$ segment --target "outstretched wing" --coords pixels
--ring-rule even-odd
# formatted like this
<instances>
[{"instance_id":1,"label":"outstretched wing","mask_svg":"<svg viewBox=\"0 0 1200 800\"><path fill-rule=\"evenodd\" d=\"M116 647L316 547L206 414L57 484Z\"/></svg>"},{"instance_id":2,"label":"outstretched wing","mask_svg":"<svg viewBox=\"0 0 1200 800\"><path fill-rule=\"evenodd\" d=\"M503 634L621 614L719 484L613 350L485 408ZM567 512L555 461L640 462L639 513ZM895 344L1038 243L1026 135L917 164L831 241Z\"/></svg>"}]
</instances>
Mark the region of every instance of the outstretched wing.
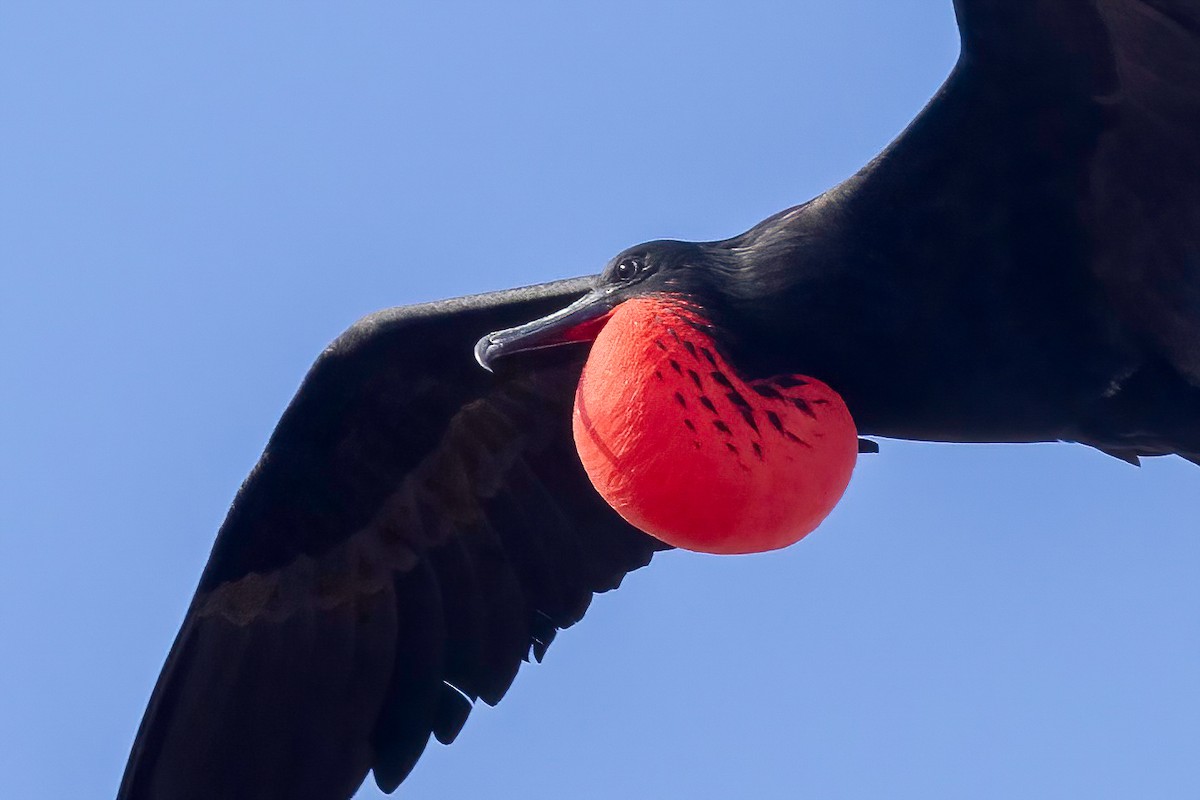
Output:
<instances>
[{"instance_id":1,"label":"outstretched wing","mask_svg":"<svg viewBox=\"0 0 1200 800\"><path fill-rule=\"evenodd\" d=\"M325 351L311 370L229 512L143 719L119 794L123 800L176 800L180 798L348 798L371 770L385 791L396 787L411 770L432 734L447 744L455 738L477 698L494 705L504 695L524 658L540 658L558 630L579 621L595 592L612 589L663 546L627 525L593 491L577 460L570 433L570 404L584 354L574 347L529 355L495 376L476 365L471 348L481 334L535 318L569 303L589 288L588 278L378 313L359 322Z\"/></svg>"},{"instance_id":2,"label":"outstretched wing","mask_svg":"<svg viewBox=\"0 0 1200 800\"><path fill-rule=\"evenodd\" d=\"M955 0L962 38L961 58L940 92L901 136L859 174L822 198L842 229L839 246L859 264L888 263L901 303L886 294L861 298L875 313L855 323L895 334L907 350L944 365L918 396L907 399L888 389L904 382L885 335L873 363L825 369L832 383L841 386L865 431L917 439L1015 441L1063 438L1086 442L1133 461L1139 453L1200 452L1200 247L1200 4L1194 0ZM1018 394L1005 403L1010 386L1038 386L1040 395Z\"/></svg>"},{"instance_id":3,"label":"outstretched wing","mask_svg":"<svg viewBox=\"0 0 1200 800\"><path fill-rule=\"evenodd\" d=\"M1092 266L1124 320L1195 385L1200 386L1200 3L1195 0L955 0L962 33L964 66L976 72L979 82L1005 88L996 101L1033 107L1036 98L1058 102L1059 115L1030 113L1029 120L1045 125L1039 137L1047 146L1062 134L1055 120L1072 119L1091 128L1092 138L1069 159L1078 161L1078 212L1088 235Z\"/></svg>"}]
</instances>

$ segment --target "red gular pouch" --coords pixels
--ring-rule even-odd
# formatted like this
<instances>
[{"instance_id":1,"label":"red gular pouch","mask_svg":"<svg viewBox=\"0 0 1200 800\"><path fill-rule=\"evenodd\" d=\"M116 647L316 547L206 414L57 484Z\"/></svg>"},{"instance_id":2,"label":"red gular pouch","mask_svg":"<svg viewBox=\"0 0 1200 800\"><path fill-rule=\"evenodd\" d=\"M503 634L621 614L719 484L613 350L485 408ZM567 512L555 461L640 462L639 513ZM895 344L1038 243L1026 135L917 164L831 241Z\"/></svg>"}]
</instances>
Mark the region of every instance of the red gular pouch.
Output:
<instances>
[{"instance_id":1,"label":"red gular pouch","mask_svg":"<svg viewBox=\"0 0 1200 800\"><path fill-rule=\"evenodd\" d=\"M840 396L824 383L809 377L789 375L745 383L720 356L701 317L690 308L660 296L628 300L617 307L597 336L581 376L574 402L573 427L575 444L592 485L621 516L637 528L669 544L694 551L721 554L762 552L791 545L816 528L844 494L858 455L856 425Z\"/></svg>"}]
</instances>

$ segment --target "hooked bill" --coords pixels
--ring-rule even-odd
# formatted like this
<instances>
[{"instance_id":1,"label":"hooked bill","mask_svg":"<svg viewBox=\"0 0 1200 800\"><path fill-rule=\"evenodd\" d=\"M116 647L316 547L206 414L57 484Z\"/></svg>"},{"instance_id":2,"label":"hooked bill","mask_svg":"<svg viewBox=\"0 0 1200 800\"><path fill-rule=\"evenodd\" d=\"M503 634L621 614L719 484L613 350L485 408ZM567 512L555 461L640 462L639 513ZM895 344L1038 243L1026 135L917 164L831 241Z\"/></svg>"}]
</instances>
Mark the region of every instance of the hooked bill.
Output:
<instances>
[{"instance_id":1,"label":"hooked bill","mask_svg":"<svg viewBox=\"0 0 1200 800\"><path fill-rule=\"evenodd\" d=\"M577 387L573 418L574 441L589 478L602 497L629 523L669 544L691 550L725 554L759 552L791 545L817 527L844 494L858 454L856 427L841 397L821 381L802 376L785 376L745 383L717 352L702 320L691 309L662 298L635 298L618 306L596 338Z\"/></svg>"}]
</instances>

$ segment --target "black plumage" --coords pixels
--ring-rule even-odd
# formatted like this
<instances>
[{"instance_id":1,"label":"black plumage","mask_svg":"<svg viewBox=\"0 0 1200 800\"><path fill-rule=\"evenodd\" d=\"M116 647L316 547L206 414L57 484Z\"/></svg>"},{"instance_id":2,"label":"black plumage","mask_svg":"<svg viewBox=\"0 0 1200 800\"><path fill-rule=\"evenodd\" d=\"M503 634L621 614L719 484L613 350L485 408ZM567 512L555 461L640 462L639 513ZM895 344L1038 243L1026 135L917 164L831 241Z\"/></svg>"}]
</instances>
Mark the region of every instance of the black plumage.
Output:
<instances>
[{"instance_id":1,"label":"black plumage","mask_svg":"<svg viewBox=\"0 0 1200 800\"><path fill-rule=\"evenodd\" d=\"M475 700L499 702L524 658L540 658L557 630L579 621L593 593L614 587L661 545L625 525L591 490L573 452L568 426L572 389L585 354L575 347L524 353L485 373L470 356L479 336L551 313L597 286L619 287L613 301L640 291L677 290L701 305L720 333L717 341L745 377L798 372L818 376L841 391L865 434L950 441L1081 441L1128 461L1148 454L1200 454L1200 9L1185 0L959 0L964 54L943 89L903 136L856 176L810 203L781 213L732 240L707 244L655 243L630 250L647 268L643 278L622 284L620 256L603 276L384 312L367 318L334 343L314 366L232 507L142 723L121 790L121 798L347 798L372 768L384 789L402 782L431 736L452 741Z\"/></svg>"}]
</instances>

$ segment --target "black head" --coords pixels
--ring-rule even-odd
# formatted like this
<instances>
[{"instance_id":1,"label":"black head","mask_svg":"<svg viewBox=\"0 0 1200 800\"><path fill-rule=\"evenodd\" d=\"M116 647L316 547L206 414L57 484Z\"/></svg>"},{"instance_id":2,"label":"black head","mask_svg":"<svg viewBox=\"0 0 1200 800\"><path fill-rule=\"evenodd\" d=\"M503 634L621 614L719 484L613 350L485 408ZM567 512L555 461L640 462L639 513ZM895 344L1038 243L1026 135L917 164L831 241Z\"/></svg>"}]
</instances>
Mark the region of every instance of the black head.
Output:
<instances>
[{"instance_id":1,"label":"black head","mask_svg":"<svg viewBox=\"0 0 1200 800\"><path fill-rule=\"evenodd\" d=\"M598 277L598 287L610 287L623 299L650 294L669 294L683 298L694 296L699 305L721 283L720 279L727 270L722 269L723 261L715 256L720 251L711 244L670 240L657 240L628 248L609 262Z\"/></svg>"},{"instance_id":2,"label":"black head","mask_svg":"<svg viewBox=\"0 0 1200 800\"><path fill-rule=\"evenodd\" d=\"M506 355L530 350L588 341L595 337L611 312L621 303L632 298L650 295L664 295L696 309L708 320L724 316L724 289L730 282L732 272L719 247L706 243L658 240L628 248L611 260L597 278L596 286L587 294L563 310L521 326L492 333L480 340L475 349L476 359L488 370L496 360Z\"/></svg>"}]
</instances>

